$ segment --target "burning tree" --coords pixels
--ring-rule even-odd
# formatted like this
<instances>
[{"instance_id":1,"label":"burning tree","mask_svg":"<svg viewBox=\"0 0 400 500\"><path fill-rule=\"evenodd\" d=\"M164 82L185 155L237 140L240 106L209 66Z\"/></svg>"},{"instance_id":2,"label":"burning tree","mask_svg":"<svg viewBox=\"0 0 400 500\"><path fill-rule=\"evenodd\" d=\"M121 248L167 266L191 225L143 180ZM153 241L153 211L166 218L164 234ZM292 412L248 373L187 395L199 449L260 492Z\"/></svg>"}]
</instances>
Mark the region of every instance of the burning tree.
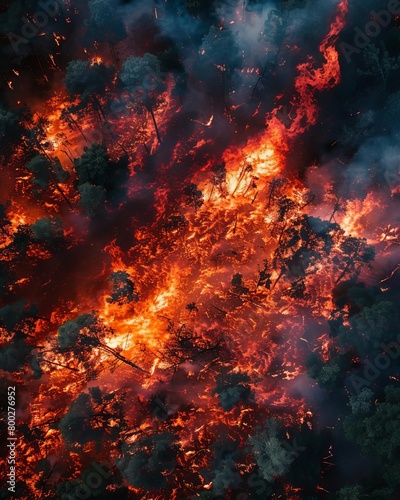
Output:
<instances>
[{"instance_id":1,"label":"burning tree","mask_svg":"<svg viewBox=\"0 0 400 500\"><path fill-rule=\"evenodd\" d=\"M172 368L175 374L183 363L189 362L194 363L203 364L210 361L210 359L218 359L223 343L220 332L211 330L207 332L198 333L184 324L177 327L169 318L167 330L169 336L168 340L157 354L167 367Z\"/></svg>"},{"instance_id":2,"label":"burning tree","mask_svg":"<svg viewBox=\"0 0 400 500\"><path fill-rule=\"evenodd\" d=\"M340 264L343 269L336 280L336 284L338 283L348 274L353 277L357 277L360 272L363 265L369 263L374 260L375 254L374 248L370 245L368 245L366 239L351 237L345 237L340 244L340 251L341 249L340 258L344 264ZM337 256L334 262L339 262L339 258Z\"/></svg>"},{"instance_id":3,"label":"burning tree","mask_svg":"<svg viewBox=\"0 0 400 500\"><path fill-rule=\"evenodd\" d=\"M27 344L25 336L20 334L16 334L8 344L2 348L0 355L0 369L9 372L16 372L22 368L26 363L33 349L33 347Z\"/></svg>"},{"instance_id":4,"label":"burning tree","mask_svg":"<svg viewBox=\"0 0 400 500\"><path fill-rule=\"evenodd\" d=\"M136 302L139 300L139 296L135 290L135 286L132 280L130 279L129 274L124 271L116 271L111 274L109 280L113 285L113 290L111 296L107 298L107 302L112 303L118 303L118 305L122 305L133 301Z\"/></svg>"},{"instance_id":5,"label":"burning tree","mask_svg":"<svg viewBox=\"0 0 400 500\"><path fill-rule=\"evenodd\" d=\"M130 93L135 104L140 111L143 107L150 113L155 129L157 137L160 143L162 142L161 137L154 112L161 103L160 97L161 93L165 90L165 86L162 80L162 76L160 62L158 58L151 54L147 53L140 57L131 56L124 61L119 77L123 85Z\"/></svg>"},{"instance_id":6,"label":"burning tree","mask_svg":"<svg viewBox=\"0 0 400 500\"><path fill-rule=\"evenodd\" d=\"M94 216L104 208L104 204L107 200L113 204L119 203L122 200L126 193L124 185L129 175L128 164L128 159L124 156L117 162L112 162L104 146L94 142L90 147L85 147L84 152L81 157L74 160L74 165L77 176L77 186L81 199L81 204L85 210L90 216Z\"/></svg>"},{"instance_id":7,"label":"burning tree","mask_svg":"<svg viewBox=\"0 0 400 500\"><path fill-rule=\"evenodd\" d=\"M203 193L199 190L197 185L193 183L189 184L186 188L185 186L184 193L187 198L187 202L186 200L187 205L191 206L196 210L200 208L203 204L204 202Z\"/></svg>"},{"instance_id":8,"label":"burning tree","mask_svg":"<svg viewBox=\"0 0 400 500\"><path fill-rule=\"evenodd\" d=\"M129 484L147 491L152 490L159 490L167 486L167 477L171 475L177 464L177 456L179 449L179 442L176 436L168 431L162 432L141 438L132 445L122 445L123 457L117 461L117 465L123 475Z\"/></svg>"},{"instance_id":9,"label":"burning tree","mask_svg":"<svg viewBox=\"0 0 400 500\"><path fill-rule=\"evenodd\" d=\"M112 443L118 440L126 425L123 409L124 397L123 393L104 393L97 387L90 387L88 393L82 393L70 405L67 412L61 420L58 427L67 446L72 450L79 451L87 444L93 442L98 450L106 439Z\"/></svg>"},{"instance_id":10,"label":"burning tree","mask_svg":"<svg viewBox=\"0 0 400 500\"><path fill-rule=\"evenodd\" d=\"M246 373L229 373L227 374L221 374L217 376L216 381L217 383L215 389L213 390L213 394L217 394L220 401L220 404L225 411L229 411L242 400L245 403L251 399L252 395L252 391L249 384L250 378Z\"/></svg>"},{"instance_id":11,"label":"burning tree","mask_svg":"<svg viewBox=\"0 0 400 500\"><path fill-rule=\"evenodd\" d=\"M72 355L82 363L94 355L97 351L101 351L114 357L118 360L142 372L147 372L131 361L120 354L120 349L114 349L105 343L105 338L113 336L113 330L101 323L95 314L90 314L86 313L77 317L75 320L69 320L58 328L58 340L60 351Z\"/></svg>"},{"instance_id":12,"label":"burning tree","mask_svg":"<svg viewBox=\"0 0 400 500\"><path fill-rule=\"evenodd\" d=\"M102 63L98 63L92 64L91 62L82 60L69 61L64 82L68 92L72 98L80 97L81 101L81 106L85 106L87 102L91 103L98 114L100 120L105 118L105 114L101 103L98 97L104 96L111 85L115 71L113 67L108 67Z\"/></svg>"},{"instance_id":13,"label":"burning tree","mask_svg":"<svg viewBox=\"0 0 400 500\"><path fill-rule=\"evenodd\" d=\"M64 170L58 159L52 163L49 159L42 155L37 155L31 159L26 168L33 174L33 182L37 188L36 195L40 195L42 191L46 189L51 184L59 189L58 183L66 181L69 177L68 172Z\"/></svg>"}]
</instances>

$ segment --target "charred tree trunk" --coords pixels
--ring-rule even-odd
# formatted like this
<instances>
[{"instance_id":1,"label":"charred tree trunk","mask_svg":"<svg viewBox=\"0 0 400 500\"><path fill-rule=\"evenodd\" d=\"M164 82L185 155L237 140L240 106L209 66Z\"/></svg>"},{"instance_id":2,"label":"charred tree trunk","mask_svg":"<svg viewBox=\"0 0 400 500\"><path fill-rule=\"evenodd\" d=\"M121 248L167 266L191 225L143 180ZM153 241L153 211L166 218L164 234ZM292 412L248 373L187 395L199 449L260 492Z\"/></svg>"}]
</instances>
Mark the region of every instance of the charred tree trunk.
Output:
<instances>
[{"instance_id":1,"label":"charred tree trunk","mask_svg":"<svg viewBox=\"0 0 400 500\"><path fill-rule=\"evenodd\" d=\"M271 288L271 290L273 290L282 277L284 273L284 269L281 269L281 271L279 275L273 284Z\"/></svg>"},{"instance_id":2,"label":"charred tree trunk","mask_svg":"<svg viewBox=\"0 0 400 500\"><path fill-rule=\"evenodd\" d=\"M99 347L111 354L119 360L132 367L144 373L150 374L149 373L149 372L143 369L120 354L119 352L103 343L99 343Z\"/></svg>"},{"instance_id":3,"label":"charred tree trunk","mask_svg":"<svg viewBox=\"0 0 400 500\"><path fill-rule=\"evenodd\" d=\"M92 94L92 99L94 103L96 108L100 114L103 120L105 120L105 114L102 106L96 94Z\"/></svg>"},{"instance_id":4,"label":"charred tree trunk","mask_svg":"<svg viewBox=\"0 0 400 500\"><path fill-rule=\"evenodd\" d=\"M70 114L69 117L74 126L75 126L82 136L87 143L89 142L83 131L77 121L73 118L72 114Z\"/></svg>"},{"instance_id":5,"label":"charred tree trunk","mask_svg":"<svg viewBox=\"0 0 400 500\"><path fill-rule=\"evenodd\" d=\"M58 190L71 209L72 210L73 208L69 200L56 180L53 179L53 176L54 175L50 174L50 183L54 186L56 190ZM48 155L39 141L35 137L35 141L38 147L43 153L44 156L46 157L52 167L53 161Z\"/></svg>"},{"instance_id":6,"label":"charred tree trunk","mask_svg":"<svg viewBox=\"0 0 400 500\"><path fill-rule=\"evenodd\" d=\"M360 245L359 244L357 248L353 253L353 254L349 259L345 267L335 282L335 285L337 285L340 281L346 274L354 263L354 259L357 257L359 250Z\"/></svg>"},{"instance_id":7,"label":"charred tree trunk","mask_svg":"<svg viewBox=\"0 0 400 500\"><path fill-rule=\"evenodd\" d=\"M155 117L152 107L150 103L147 103L146 106L151 115L152 119L155 129L157 137L157 138L160 144L162 143L162 140L159 131L157 123Z\"/></svg>"},{"instance_id":8,"label":"charred tree trunk","mask_svg":"<svg viewBox=\"0 0 400 500\"><path fill-rule=\"evenodd\" d=\"M42 358L42 361L47 363L53 365L68 369L68 370L76 372L79 372L79 370L62 364L55 362Z\"/></svg>"},{"instance_id":9,"label":"charred tree trunk","mask_svg":"<svg viewBox=\"0 0 400 500\"><path fill-rule=\"evenodd\" d=\"M260 82L264 77L266 73L268 66L268 61L265 65L261 74L258 78L253 88L252 93L251 99L253 100L254 99L257 88Z\"/></svg>"},{"instance_id":10,"label":"charred tree trunk","mask_svg":"<svg viewBox=\"0 0 400 500\"><path fill-rule=\"evenodd\" d=\"M54 186L60 193L69 206L71 210L73 209L72 205L62 189L57 182L52 179L50 179L50 181Z\"/></svg>"},{"instance_id":11,"label":"charred tree trunk","mask_svg":"<svg viewBox=\"0 0 400 500\"><path fill-rule=\"evenodd\" d=\"M118 63L118 59L116 55L114 46L112 42L110 41L108 42L111 55L112 59L116 66Z\"/></svg>"}]
</instances>

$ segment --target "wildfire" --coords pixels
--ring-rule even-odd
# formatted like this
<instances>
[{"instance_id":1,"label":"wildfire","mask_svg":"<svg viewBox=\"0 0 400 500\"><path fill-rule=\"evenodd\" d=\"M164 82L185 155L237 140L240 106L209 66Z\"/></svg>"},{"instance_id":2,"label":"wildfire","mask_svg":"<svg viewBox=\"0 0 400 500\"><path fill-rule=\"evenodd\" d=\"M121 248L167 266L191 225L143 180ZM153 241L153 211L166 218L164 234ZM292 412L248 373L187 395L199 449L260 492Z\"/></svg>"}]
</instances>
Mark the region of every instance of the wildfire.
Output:
<instances>
[{"instance_id":1,"label":"wildfire","mask_svg":"<svg viewBox=\"0 0 400 500\"><path fill-rule=\"evenodd\" d=\"M331 295L336 286L359 275L368 259L367 244L399 245L398 228L372 224L385 207L378 194L371 192L363 199L333 200L333 183L316 195L299 174L288 167L288 160L304 133L319 122L319 93L337 86L341 79L337 43L348 9L348 0L339 2L335 17L319 47L321 64L312 56L302 56L298 44L286 44L300 57L293 83L267 106L260 102L249 104L248 116L259 122L255 133L248 125L232 132L245 105L229 103L228 81L231 76L258 79L262 73L254 61L240 70L231 70L228 63L211 65L224 82L223 97L211 88L212 108L196 115L181 95L186 85L195 96L203 82L195 83L179 72L174 50L148 54L131 33L129 44L116 29L108 44L99 41L92 50L84 49L87 68L107 67L113 57L112 78L104 92L68 95L65 84L55 80L51 96L33 103L27 144L50 167L43 182L18 150L13 153L12 161L19 165L15 183L21 202L14 201L4 209L7 218L1 246L12 253L14 237L18 232L24 255L12 286L33 287L29 299L37 298L45 312L31 332L33 321L27 306L21 314L30 344L29 367L19 368L18 382L35 370L29 402L31 429L41 429L40 443L53 452L36 450L26 437L20 450L34 472L28 490L38 499L41 460L66 459L49 481L54 486L62 477L77 478L92 454L119 466L132 450L131 465L138 458L148 465L176 449L176 457L157 476L171 499L191 498L208 489L213 495L219 482L203 472L219 457L218 444L233 441L234 481L224 490L228 496L240 482L257 468L249 459L248 440L272 416L277 414L287 428L303 426L313 429L313 415L306 397L296 388L305 373L305 361L311 352L320 354L323 361L329 361L334 343L325 326L336 306ZM155 66L172 68L168 77L161 73L159 89L147 88L138 76L143 67L134 66L142 98L127 87L123 110L110 114L111 105L122 102L122 55L131 45ZM77 424L66 424L71 406L82 417L89 407L91 442L81 435L71 447L66 438ZM130 483L129 493L148 500L161 500L165 492ZM163 48L166 42L160 34L165 6L161 5L148 15ZM300 498L301 488L291 487L283 474L280 487L288 499ZM55 237L49 227L33 226L43 219L59 219L62 223ZM95 142L103 148L90 167L82 160ZM226 23L246 29L245 9L235 12L236 19ZM60 50L66 37L53 32L54 41ZM196 50L193 58L206 59L209 51ZM58 163L67 175L57 178ZM51 65L56 68L56 58L49 54ZM232 142L224 144L225 129ZM102 213L95 200L106 207Z\"/></svg>"}]
</instances>

